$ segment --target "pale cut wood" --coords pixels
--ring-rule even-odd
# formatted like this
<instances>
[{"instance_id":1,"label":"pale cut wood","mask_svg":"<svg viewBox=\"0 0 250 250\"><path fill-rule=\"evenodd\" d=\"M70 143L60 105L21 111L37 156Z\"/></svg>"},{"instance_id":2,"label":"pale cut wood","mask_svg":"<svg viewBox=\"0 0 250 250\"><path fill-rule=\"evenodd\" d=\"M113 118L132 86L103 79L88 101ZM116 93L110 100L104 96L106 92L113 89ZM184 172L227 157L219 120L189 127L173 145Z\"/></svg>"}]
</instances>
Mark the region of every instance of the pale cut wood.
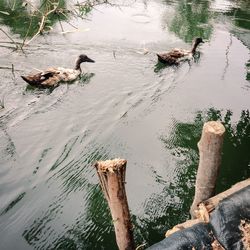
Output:
<instances>
[{"instance_id":1,"label":"pale cut wood","mask_svg":"<svg viewBox=\"0 0 250 250\"><path fill-rule=\"evenodd\" d=\"M218 176L219 169L221 161L221 154L225 129L221 123L217 121L211 121L204 124L201 138L198 144L199 154L200 157L196 180L195 189L195 195L193 203L191 207L190 212L193 218L195 218L195 213L193 212L197 209L197 205L203 201L211 197L215 194L216 181Z\"/></svg>"},{"instance_id":2,"label":"pale cut wood","mask_svg":"<svg viewBox=\"0 0 250 250\"><path fill-rule=\"evenodd\" d=\"M116 238L117 245L120 250L135 250L135 245L133 235L133 229L130 217L130 215L125 189L125 179L126 165L127 161L123 159L112 159L114 160L100 161L95 164L95 165L101 185L104 194L109 206L113 221L115 230Z\"/></svg>"}]
</instances>

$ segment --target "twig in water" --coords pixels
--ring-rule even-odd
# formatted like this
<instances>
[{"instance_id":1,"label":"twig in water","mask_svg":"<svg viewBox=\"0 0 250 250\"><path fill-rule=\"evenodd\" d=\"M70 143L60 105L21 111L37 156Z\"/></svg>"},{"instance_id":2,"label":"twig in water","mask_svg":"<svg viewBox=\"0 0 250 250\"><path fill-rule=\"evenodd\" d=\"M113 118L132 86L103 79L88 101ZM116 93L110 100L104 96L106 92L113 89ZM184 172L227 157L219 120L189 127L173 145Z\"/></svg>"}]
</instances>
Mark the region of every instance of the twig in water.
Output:
<instances>
[{"instance_id":1,"label":"twig in water","mask_svg":"<svg viewBox=\"0 0 250 250\"><path fill-rule=\"evenodd\" d=\"M13 79L14 85L16 85L16 80L15 73L14 64L12 64L12 68L11 68Z\"/></svg>"},{"instance_id":2,"label":"twig in water","mask_svg":"<svg viewBox=\"0 0 250 250\"><path fill-rule=\"evenodd\" d=\"M1 109L4 109L5 107L4 103L5 95L2 95L2 98L0 100L0 105Z\"/></svg>"},{"instance_id":3,"label":"twig in water","mask_svg":"<svg viewBox=\"0 0 250 250\"><path fill-rule=\"evenodd\" d=\"M145 243L143 244L142 244L136 247L136 250L144 249L147 244Z\"/></svg>"},{"instance_id":4,"label":"twig in water","mask_svg":"<svg viewBox=\"0 0 250 250\"><path fill-rule=\"evenodd\" d=\"M12 41L15 45L17 50L19 48L18 44L9 36L7 32L5 32L1 27L0 30Z\"/></svg>"}]
</instances>

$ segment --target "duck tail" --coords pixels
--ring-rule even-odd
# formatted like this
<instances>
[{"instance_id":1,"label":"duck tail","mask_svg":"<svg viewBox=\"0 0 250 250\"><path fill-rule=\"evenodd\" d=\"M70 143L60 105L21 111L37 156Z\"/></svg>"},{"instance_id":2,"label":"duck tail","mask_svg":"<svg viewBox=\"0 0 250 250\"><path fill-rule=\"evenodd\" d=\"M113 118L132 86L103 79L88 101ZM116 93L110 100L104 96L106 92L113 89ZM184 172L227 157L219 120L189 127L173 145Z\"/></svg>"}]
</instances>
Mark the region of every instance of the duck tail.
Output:
<instances>
[{"instance_id":1,"label":"duck tail","mask_svg":"<svg viewBox=\"0 0 250 250\"><path fill-rule=\"evenodd\" d=\"M33 86L37 86L36 85L33 80L32 82L28 77L24 76L21 75L21 77L24 81Z\"/></svg>"},{"instance_id":2,"label":"duck tail","mask_svg":"<svg viewBox=\"0 0 250 250\"><path fill-rule=\"evenodd\" d=\"M161 54L156 54L158 58L158 61L162 63L166 63L166 59L165 61Z\"/></svg>"},{"instance_id":3,"label":"duck tail","mask_svg":"<svg viewBox=\"0 0 250 250\"><path fill-rule=\"evenodd\" d=\"M161 59L161 55L157 53L156 56L157 54L158 59Z\"/></svg>"}]
</instances>

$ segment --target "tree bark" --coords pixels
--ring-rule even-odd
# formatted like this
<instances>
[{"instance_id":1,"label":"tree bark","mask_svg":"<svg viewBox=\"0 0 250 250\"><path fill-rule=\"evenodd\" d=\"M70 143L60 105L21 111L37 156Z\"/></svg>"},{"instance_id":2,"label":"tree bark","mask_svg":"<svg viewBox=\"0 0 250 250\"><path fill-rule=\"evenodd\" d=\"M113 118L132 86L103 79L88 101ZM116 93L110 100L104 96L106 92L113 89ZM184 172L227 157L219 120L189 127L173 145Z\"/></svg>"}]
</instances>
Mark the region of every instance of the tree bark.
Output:
<instances>
[{"instance_id":1,"label":"tree bark","mask_svg":"<svg viewBox=\"0 0 250 250\"><path fill-rule=\"evenodd\" d=\"M198 144L200 158L199 163L196 180L195 189L195 195L193 203L191 207L190 211L192 218L196 218L195 213L196 208L197 210L197 205L201 202L210 198L215 194L215 189L221 161L221 153L222 149L225 130L224 126L219 122L215 121L211 121L204 124L201 138Z\"/></svg>"},{"instance_id":2,"label":"tree bark","mask_svg":"<svg viewBox=\"0 0 250 250\"><path fill-rule=\"evenodd\" d=\"M127 161L123 159L112 159L114 160L100 161L95 164L98 175L102 189L109 206L113 221L115 230L116 240L119 250L134 250L135 246L132 227L125 189L125 179L126 165Z\"/></svg>"}]
</instances>

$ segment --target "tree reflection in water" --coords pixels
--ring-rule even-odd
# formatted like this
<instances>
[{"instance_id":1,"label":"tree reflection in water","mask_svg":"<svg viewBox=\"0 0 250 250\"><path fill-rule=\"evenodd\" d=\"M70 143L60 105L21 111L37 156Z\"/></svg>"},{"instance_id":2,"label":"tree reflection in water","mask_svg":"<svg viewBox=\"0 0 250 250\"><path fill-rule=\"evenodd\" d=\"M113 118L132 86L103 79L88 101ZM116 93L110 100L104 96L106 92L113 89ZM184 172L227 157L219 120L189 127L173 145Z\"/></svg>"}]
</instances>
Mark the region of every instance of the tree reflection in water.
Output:
<instances>
[{"instance_id":1,"label":"tree reflection in water","mask_svg":"<svg viewBox=\"0 0 250 250\"><path fill-rule=\"evenodd\" d=\"M186 42L192 42L195 37L201 37L204 39L209 39L211 35L213 30L211 22L213 17L213 15L210 10L210 1L205 1L197 0L193 1L185 0L180 0L182 1L177 1L175 9L175 14L172 20L166 22L167 27L168 25L169 30L173 32L181 39ZM165 2L168 3L168 1Z\"/></svg>"}]
</instances>

